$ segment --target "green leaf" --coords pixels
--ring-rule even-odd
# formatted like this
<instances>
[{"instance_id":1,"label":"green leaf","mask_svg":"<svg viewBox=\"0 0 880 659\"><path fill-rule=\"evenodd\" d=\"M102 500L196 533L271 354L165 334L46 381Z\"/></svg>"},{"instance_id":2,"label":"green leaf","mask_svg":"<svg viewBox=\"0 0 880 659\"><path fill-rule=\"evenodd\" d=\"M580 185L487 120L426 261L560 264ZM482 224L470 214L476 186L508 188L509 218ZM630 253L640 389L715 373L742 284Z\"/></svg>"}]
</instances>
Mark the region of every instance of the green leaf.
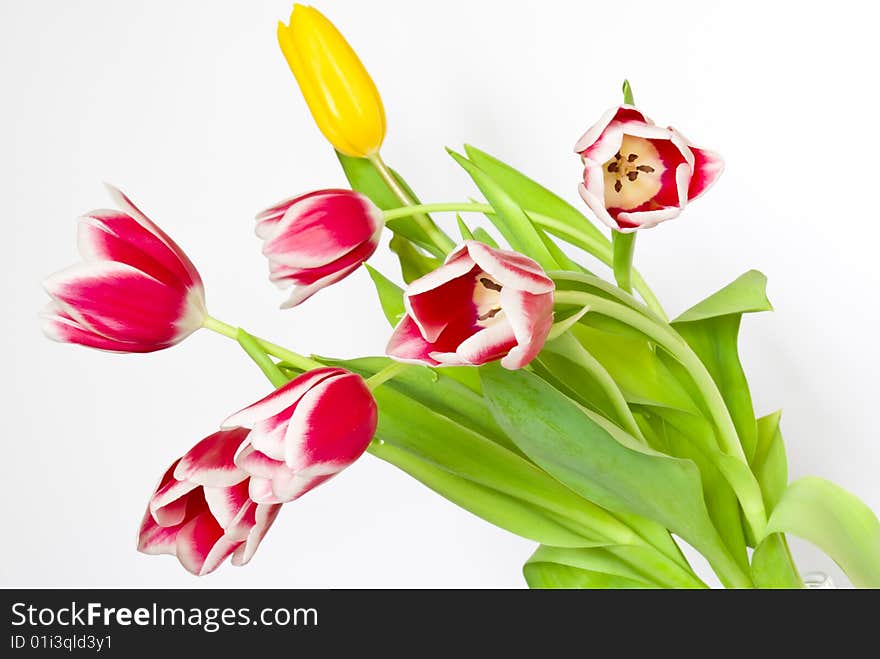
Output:
<instances>
[{"instance_id":1,"label":"green leaf","mask_svg":"<svg viewBox=\"0 0 880 659\"><path fill-rule=\"evenodd\" d=\"M546 379L549 375L560 390L586 406L599 412L636 437L642 438L641 432L631 412L623 395L614 380L593 355L571 334L565 334L554 340L548 340L537 359L537 366L542 369L541 375Z\"/></svg>"},{"instance_id":2,"label":"green leaf","mask_svg":"<svg viewBox=\"0 0 880 659\"><path fill-rule=\"evenodd\" d=\"M390 240L389 248L397 255L401 268L401 274L405 282L409 283L436 269L442 264L442 260L426 255L418 249L408 240L396 235Z\"/></svg>"},{"instance_id":3,"label":"green leaf","mask_svg":"<svg viewBox=\"0 0 880 659\"><path fill-rule=\"evenodd\" d=\"M756 548L752 556L751 572L756 585L760 588L785 589L799 589L805 586L792 560L783 534L775 533L765 538Z\"/></svg>"},{"instance_id":4,"label":"green leaf","mask_svg":"<svg viewBox=\"0 0 880 659\"><path fill-rule=\"evenodd\" d=\"M400 208L401 202L380 175L375 166L369 159L352 157L335 152L352 189L365 195L382 210ZM423 229L409 218L400 218L387 222L386 226L397 235L411 241L435 255L442 258L443 252L437 248ZM418 203L418 198L399 174L391 169L392 174L404 190Z\"/></svg>"},{"instance_id":5,"label":"green leaf","mask_svg":"<svg viewBox=\"0 0 880 659\"><path fill-rule=\"evenodd\" d=\"M462 218L460 214L456 213L457 224L462 241L473 240L474 236L470 229L467 225Z\"/></svg>"},{"instance_id":6,"label":"green leaf","mask_svg":"<svg viewBox=\"0 0 880 659\"><path fill-rule=\"evenodd\" d=\"M569 330L578 340L602 365L611 375L629 403L658 405L698 413L699 409L682 386L659 357L651 343L640 334L617 334L584 324L594 320L589 312L578 324Z\"/></svg>"},{"instance_id":7,"label":"green leaf","mask_svg":"<svg viewBox=\"0 0 880 659\"><path fill-rule=\"evenodd\" d=\"M403 301L403 289L387 278L381 273L369 265L364 262L364 266L367 270L375 286L383 312L391 326L396 326L405 313L405 309Z\"/></svg>"},{"instance_id":8,"label":"green leaf","mask_svg":"<svg viewBox=\"0 0 880 659\"><path fill-rule=\"evenodd\" d=\"M683 313L671 322L676 323L693 322L721 316L766 311L771 311L773 308L766 295L767 277L757 270L750 270L726 286Z\"/></svg>"},{"instance_id":9,"label":"green leaf","mask_svg":"<svg viewBox=\"0 0 880 659\"><path fill-rule=\"evenodd\" d=\"M591 546L596 543L577 534L534 505L455 475L431 462L424 460L413 453L384 442L374 442L369 449L372 454L400 469L453 503L487 521L514 534L538 542L561 547L578 547Z\"/></svg>"},{"instance_id":10,"label":"green leaf","mask_svg":"<svg viewBox=\"0 0 880 659\"><path fill-rule=\"evenodd\" d=\"M767 535L774 533L792 533L818 546L840 566L855 586L867 588L880 588L880 523L873 511L855 496L829 481L815 477L806 477L789 484L775 508L767 525Z\"/></svg>"},{"instance_id":11,"label":"green leaf","mask_svg":"<svg viewBox=\"0 0 880 659\"><path fill-rule=\"evenodd\" d=\"M451 156L468 173L496 213L489 218L513 249L534 259L546 270L558 269L560 266L551 255L529 218L523 210L509 195L505 190L492 180L492 178L463 156L447 148Z\"/></svg>"},{"instance_id":12,"label":"green leaf","mask_svg":"<svg viewBox=\"0 0 880 659\"><path fill-rule=\"evenodd\" d=\"M706 367L721 393L735 426L746 457L751 461L754 456L757 440L756 420L748 383L739 358L738 349L738 335L742 314L773 309L766 296L766 277L759 272L752 270L690 309L673 321L673 326L692 348Z\"/></svg>"},{"instance_id":13,"label":"green leaf","mask_svg":"<svg viewBox=\"0 0 880 659\"><path fill-rule=\"evenodd\" d=\"M586 499L613 512L636 514L656 521L679 535L705 555L729 585L747 586L751 583L727 552L710 519L703 498L699 469L692 461L670 457L648 449L602 418L593 416L538 377L525 371L506 371L495 364L481 367L483 387L497 421L524 453L543 469Z\"/></svg>"},{"instance_id":14,"label":"green leaf","mask_svg":"<svg viewBox=\"0 0 880 659\"><path fill-rule=\"evenodd\" d=\"M477 227L473 233L476 240L497 249L499 245L495 239L485 229L481 227Z\"/></svg>"},{"instance_id":15,"label":"green leaf","mask_svg":"<svg viewBox=\"0 0 880 659\"><path fill-rule=\"evenodd\" d=\"M772 512L787 487L788 480L787 461L781 433L779 427L781 412L775 413L762 417L757 422L757 443L752 465L752 469L761 487L767 513Z\"/></svg>"},{"instance_id":16,"label":"green leaf","mask_svg":"<svg viewBox=\"0 0 880 659\"><path fill-rule=\"evenodd\" d=\"M629 81L625 79L622 85L623 100L624 104L629 105L634 105L634 98L632 89Z\"/></svg>"},{"instance_id":17,"label":"green leaf","mask_svg":"<svg viewBox=\"0 0 880 659\"><path fill-rule=\"evenodd\" d=\"M610 255L610 241L583 213L554 193L500 160L471 145L465 145L465 151L469 160L482 170L510 195L514 202L527 211L536 213L542 216L554 219L595 245L604 244Z\"/></svg>"},{"instance_id":18,"label":"green leaf","mask_svg":"<svg viewBox=\"0 0 880 659\"><path fill-rule=\"evenodd\" d=\"M586 548L564 548L544 545L538 548L523 567L524 576L530 588L654 588L662 587L681 588L700 588L704 585L685 570L651 548L632 546L613 546Z\"/></svg>"},{"instance_id":19,"label":"green leaf","mask_svg":"<svg viewBox=\"0 0 880 659\"><path fill-rule=\"evenodd\" d=\"M635 533L606 511L580 497L527 460L498 426L487 408L485 400L457 381L425 367L413 366L373 391L380 413L376 438L444 469L454 475L524 501L565 519L577 529L578 534L595 541L627 544L636 540ZM390 362L387 358L368 358L353 360L333 360L321 358L322 363L344 366L364 376L372 375Z\"/></svg>"},{"instance_id":20,"label":"green leaf","mask_svg":"<svg viewBox=\"0 0 880 659\"><path fill-rule=\"evenodd\" d=\"M477 369L473 367L449 367L437 370L424 366L413 365L397 375L390 381L383 384L382 388L392 388L473 431L515 452L519 451L489 413L486 401L481 394L481 386ZM343 367L367 378L393 363L386 357L365 357L353 359L338 359L320 358L321 363Z\"/></svg>"},{"instance_id":21,"label":"green leaf","mask_svg":"<svg viewBox=\"0 0 880 659\"><path fill-rule=\"evenodd\" d=\"M699 468L706 505L709 515L731 554L745 571L749 569L745 538L741 521L739 503L733 489L714 463L710 452L718 453L715 444L712 426L701 417L676 410L655 407L646 409L644 413L650 422L655 434L661 438L668 454L692 460Z\"/></svg>"}]
</instances>

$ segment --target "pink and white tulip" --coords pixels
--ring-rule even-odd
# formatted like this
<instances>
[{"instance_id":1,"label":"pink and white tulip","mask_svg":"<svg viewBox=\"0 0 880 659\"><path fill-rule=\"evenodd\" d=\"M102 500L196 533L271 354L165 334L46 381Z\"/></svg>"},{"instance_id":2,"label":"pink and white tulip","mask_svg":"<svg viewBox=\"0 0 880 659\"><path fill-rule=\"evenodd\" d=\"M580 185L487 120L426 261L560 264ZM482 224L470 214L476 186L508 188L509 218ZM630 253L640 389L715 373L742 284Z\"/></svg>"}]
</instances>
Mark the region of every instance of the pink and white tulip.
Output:
<instances>
[{"instance_id":1,"label":"pink and white tulip","mask_svg":"<svg viewBox=\"0 0 880 659\"><path fill-rule=\"evenodd\" d=\"M258 214L256 233L263 241L262 251L269 261L270 279L282 288L294 287L290 296L281 308L289 308L300 304L321 289L341 280L353 272L374 253L378 246L384 223L382 211L362 194L350 190L332 189L314 192L286 200Z\"/></svg>"},{"instance_id":2,"label":"pink and white tulip","mask_svg":"<svg viewBox=\"0 0 880 659\"><path fill-rule=\"evenodd\" d=\"M229 417L223 427L243 426L252 429L235 456L235 464L250 476L248 492L250 499L261 504L274 504L292 501L343 470L359 458L367 448L377 428L378 410L374 399L361 376L340 368L320 368L303 374L256 403Z\"/></svg>"},{"instance_id":3,"label":"pink and white tulip","mask_svg":"<svg viewBox=\"0 0 880 659\"><path fill-rule=\"evenodd\" d=\"M96 210L80 218L78 228L78 246L84 262L66 269L48 278L43 284L52 299L42 315L44 332L52 339L113 352L149 352L175 345L201 326L206 315L203 284L198 272L182 250L120 191L110 186L111 195L123 210Z\"/></svg>"},{"instance_id":4,"label":"pink and white tulip","mask_svg":"<svg viewBox=\"0 0 880 659\"><path fill-rule=\"evenodd\" d=\"M624 105L611 109L579 139L574 150L581 155L584 165L584 179L579 188L582 198L599 219L613 229L625 233L651 227L678 216L688 202L699 196L713 184L723 170L723 161L717 153L696 147L675 129L657 126L634 106Z\"/></svg>"},{"instance_id":5,"label":"pink and white tulip","mask_svg":"<svg viewBox=\"0 0 880 659\"><path fill-rule=\"evenodd\" d=\"M201 441L167 470L151 498L139 531L138 550L148 554L170 554L176 556L185 569L198 576L212 572L231 555L233 565L243 565L249 561L280 510L281 505L257 503L248 496L250 476L234 464L234 457L249 433L247 429L235 428L214 433Z\"/></svg>"},{"instance_id":6,"label":"pink and white tulip","mask_svg":"<svg viewBox=\"0 0 880 659\"><path fill-rule=\"evenodd\" d=\"M516 252L495 249L477 241L468 241L448 256L441 267L412 282L406 290L404 300L407 313L396 327L385 351L396 360L434 365L477 365L501 359L504 368L517 369L528 364L543 347L553 323L553 282L536 262Z\"/></svg>"}]
</instances>

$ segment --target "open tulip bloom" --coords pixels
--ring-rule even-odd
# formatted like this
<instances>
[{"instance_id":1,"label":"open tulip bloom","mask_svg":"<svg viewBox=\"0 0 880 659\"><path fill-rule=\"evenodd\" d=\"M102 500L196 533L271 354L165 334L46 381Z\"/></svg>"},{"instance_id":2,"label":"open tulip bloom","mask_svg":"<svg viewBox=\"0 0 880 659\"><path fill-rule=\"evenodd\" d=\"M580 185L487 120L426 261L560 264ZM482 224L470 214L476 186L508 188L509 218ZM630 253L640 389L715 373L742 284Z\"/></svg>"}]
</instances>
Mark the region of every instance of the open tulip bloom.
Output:
<instances>
[{"instance_id":1,"label":"open tulip bloom","mask_svg":"<svg viewBox=\"0 0 880 659\"><path fill-rule=\"evenodd\" d=\"M420 204L408 184L378 156L386 131L383 102L365 67L337 28L316 9L296 5L289 24L278 25L278 41L318 126L335 149L352 189L325 189L293 197L258 214L256 229L273 283L293 289L282 313L288 315L322 289L366 269L389 327L385 356L344 359L308 357L208 315L201 276L179 246L117 189L110 189L118 210L94 210L81 218L77 243L84 261L46 280L51 301L43 315L44 332L55 340L112 352L146 353L175 345L201 326L230 338L253 359L273 387L255 403L229 416L228 409L205 421L207 436L195 444L181 436L180 451L149 498L137 548L148 554L172 554L192 574L205 575L225 563L247 564L283 508L370 453L493 525L538 543L522 572L531 588L705 588L705 584L679 550L679 538L701 553L724 586L735 588L804 588L785 534L802 536L832 556L856 587L880 587L880 525L875 514L849 491L818 477L789 482L779 412L757 415L736 348L743 314L770 310L764 275L752 269L672 320L632 263L636 232L672 219L707 222L711 200L686 220L688 204L716 182L724 166L719 154L694 145L675 129L655 125L636 105L626 82L623 103L609 111L576 142L584 177L571 183L586 204L575 206L491 155L471 146L450 155L472 180L486 201ZM400 267L400 284L368 264L387 230ZM595 261L613 268L614 283L593 274ZM471 222L473 213L489 219L490 229Z\"/></svg>"}]
</instances>

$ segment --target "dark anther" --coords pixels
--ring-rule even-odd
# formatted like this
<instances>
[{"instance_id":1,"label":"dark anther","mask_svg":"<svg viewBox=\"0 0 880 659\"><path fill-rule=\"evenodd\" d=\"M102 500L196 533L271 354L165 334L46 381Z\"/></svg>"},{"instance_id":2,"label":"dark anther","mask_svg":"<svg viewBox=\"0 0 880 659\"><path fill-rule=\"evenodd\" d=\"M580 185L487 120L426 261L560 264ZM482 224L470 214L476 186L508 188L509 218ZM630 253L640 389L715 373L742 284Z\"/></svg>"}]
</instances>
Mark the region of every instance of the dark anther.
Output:
<instances>
[{"instance_id":1,"label":"dark anther","mask_svg":"<svg viewBox=\"0 0 880 659\"><path fill-rule=\"evenodd\" d=\"M639 158L638 154L634 153L630 153L627 158L627 162L632 162Z\"/></svg>"},{"instance_id":2,"label":"dark anther","mask_svg":"<svg viewBox=\"0 0 880 659\"><path fill-rule=\"evenodd\" d=\"M648 165L641 165L636 168L639 171L646 173L652 173L655 171L654 168Z\"/></svg>"},{"instance_id":3,"label":"dark anther","mask_svg":"<svg viewBox=\"0 0 880 659\"><path fill-rule=\"evenodd\" d=\"M631 171L627 173L627 177L629 181L634 181L637 179L639 172L637 171Z\"/></svg>"},{"instance_id":4,"label":"dark anther","mask_svg":"<svg viewBox=\"0 0 880 659\"><path fill-rule=\"evenodd\" d=\"M478 316L477 319L481 321L493 318L496 315L501 312L501 308L493 308L486 313Z\"/></svg>"},{"instance_id":5,"label":"dark anther","mask_svg":"<svg viewBox=\"0 0 880 659\"><path fill-rule=\"evenodd\" d=\"M490 279L485 277L483 277L478 280L485 288L496 291L501 291L503 287Z\"/></svg>"},{"instance_id":6,"label":"dark anther","mask_svg":"<svg viewBox=\"0 0 880 659\"><path fill-rule=\"evenodd\" d=\"M621 153L619 152L617 152L614 157L615 157L616 160L620 160L622 157Z\"/></svg>"},{"instance_id":7,"label":"dark anther","mask_svg":"<svg viewBox=\"0 0 880 659\"><path fill-rule=\"evenodd\" d=\"M620 180L616 180L615 183L614 187L615 191L619 193L620 192L622 188L622 184Z\"/></svg>"},{"instance_id":8,"label":"dark anther","mask_svg":"<svg viewBox=\"0 0 880 659\"><path fill-rule=\"evenodd\" d=\"M618 172L619 170L619 164L616 160L615 162L610 163L607 168L608 173L609 172Z\"/></svg>"}]
</instances>

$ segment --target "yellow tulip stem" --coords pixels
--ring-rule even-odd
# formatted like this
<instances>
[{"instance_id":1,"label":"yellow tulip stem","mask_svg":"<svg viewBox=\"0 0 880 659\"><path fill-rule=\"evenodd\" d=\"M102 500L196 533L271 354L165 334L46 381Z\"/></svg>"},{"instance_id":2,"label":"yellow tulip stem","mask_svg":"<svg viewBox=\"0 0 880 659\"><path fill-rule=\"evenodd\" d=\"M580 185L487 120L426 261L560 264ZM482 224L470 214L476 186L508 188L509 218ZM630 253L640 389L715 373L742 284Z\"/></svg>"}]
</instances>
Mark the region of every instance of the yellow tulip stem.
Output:
<instances>
[{"instance_id":1,"label":"yellow tulip stem","mask_svg":"<svg viewBox=\"0 0 880 659\"><path fill-rule=\"evenodd\" d=\"M403 187L382 159L381 155L377 152L367 157L373 164L385 183L398 199L406 206L417 206L417 202ZM449 253L455 247L455 243L437 227L435 223L422 211L410 214L416 222L434 244L445 253Z\"/></svg>"}]
</instances>

